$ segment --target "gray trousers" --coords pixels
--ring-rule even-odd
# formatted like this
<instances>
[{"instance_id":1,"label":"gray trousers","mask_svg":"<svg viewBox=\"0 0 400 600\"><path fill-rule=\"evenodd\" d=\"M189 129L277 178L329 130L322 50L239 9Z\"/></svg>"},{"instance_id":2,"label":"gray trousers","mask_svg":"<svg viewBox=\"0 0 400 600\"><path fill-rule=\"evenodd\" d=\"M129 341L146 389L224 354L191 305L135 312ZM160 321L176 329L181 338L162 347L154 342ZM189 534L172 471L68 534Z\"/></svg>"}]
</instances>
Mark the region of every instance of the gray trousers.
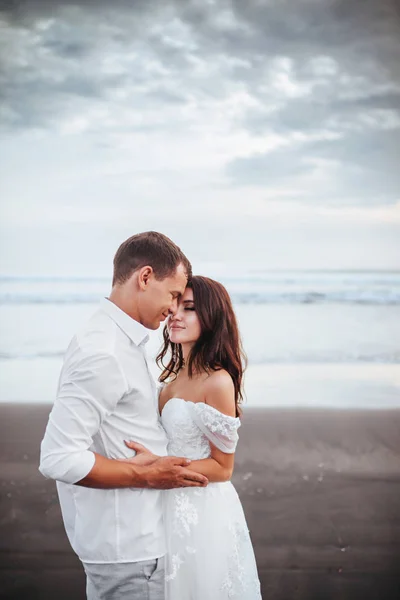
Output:
<instances>
[{"instance_id":1,"label":"gray trousers","mask_svg":"<svg viewBox=\"0 0 400 600\"><path fill-rule=\"evenodd\" d=\"M87 600L165 600L165 574L164 557L132 563L101 564L83 563L87 579Z\"/></svg>"}]
</instances>

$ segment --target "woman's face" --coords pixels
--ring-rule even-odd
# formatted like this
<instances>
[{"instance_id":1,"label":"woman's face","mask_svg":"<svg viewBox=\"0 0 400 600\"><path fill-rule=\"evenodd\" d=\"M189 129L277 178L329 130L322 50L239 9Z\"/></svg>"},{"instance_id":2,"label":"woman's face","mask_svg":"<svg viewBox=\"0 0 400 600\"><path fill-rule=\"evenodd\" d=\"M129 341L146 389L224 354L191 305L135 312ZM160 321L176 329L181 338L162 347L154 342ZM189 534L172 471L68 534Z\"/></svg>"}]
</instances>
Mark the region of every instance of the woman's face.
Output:
<instances>
[{"instance_id":1,"label":"woman's face","mask_svg":"<svg viewBox=\"0 0 400 600\"><path fill-rule=\"evenodd\" d=\"M193 296L193 290L187 287L179 302L176 314L172 315L168 318L167 326L170 339L172 343L188 344L192 344L197 341L201 333L201 327L195 308Z\"/></svg>"}]
</instances>

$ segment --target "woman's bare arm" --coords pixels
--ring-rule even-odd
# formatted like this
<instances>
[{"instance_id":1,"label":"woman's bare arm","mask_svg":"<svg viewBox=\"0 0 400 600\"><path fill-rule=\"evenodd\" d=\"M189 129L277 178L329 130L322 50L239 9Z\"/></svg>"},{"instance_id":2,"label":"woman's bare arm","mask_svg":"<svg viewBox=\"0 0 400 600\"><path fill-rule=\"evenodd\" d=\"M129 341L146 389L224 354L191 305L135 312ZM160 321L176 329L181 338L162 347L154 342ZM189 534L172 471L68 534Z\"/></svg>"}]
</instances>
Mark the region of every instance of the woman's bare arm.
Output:
<instances>
[{"instance_id":1,"label":"woman's bare arm","mask_svg":"<svg viewBox=\"0 0 400 600\"><path fill-rule=\"evenodd\" d=\"M234 454L230 454L224 453L210 443L211 449L211 457L209 458L198 460L192 460L190 464L186 467L189 469L205 476L209 482L224 482L230 480L233 472L234 464Z\"/></svg>"}]
</instances>

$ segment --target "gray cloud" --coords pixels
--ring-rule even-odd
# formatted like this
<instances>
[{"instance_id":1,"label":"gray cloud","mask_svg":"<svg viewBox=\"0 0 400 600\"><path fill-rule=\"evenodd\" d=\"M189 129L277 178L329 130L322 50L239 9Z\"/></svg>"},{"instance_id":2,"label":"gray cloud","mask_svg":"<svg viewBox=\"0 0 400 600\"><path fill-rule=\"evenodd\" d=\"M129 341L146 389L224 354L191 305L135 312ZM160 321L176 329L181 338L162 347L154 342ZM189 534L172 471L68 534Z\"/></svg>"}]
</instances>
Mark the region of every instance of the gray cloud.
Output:
<instances>
[{"instance_id":1,"label":"gray cloud","mask_svg":"<svg viewBox=\"0 0 400 600\"><path fill-rule=\"evenodd\" d=\"M254 0L229 2L222 0L212 3L196 1L149 1L132 2L118 0L111 5L105 1L26 1L0 3L4 17L11 26L28 28L23 38L19 60L14 60L5 44L2 50L3 62L2 88L12 88L7 100L11 104L12 95L20 94L19 81L34 95L35 89L29 90L29 83L35 79L42 84L43 65L65 74L65 86L68 90L68 74L75 69L87 79L103 82L104 88L116 85L100 67L106 55L118 59L134 51L143 57L141 62L126 63L128 80L150 82L154 76L143 69L144 60L154 59L177 78L176 85L187 92L223 96L232 83L243 82L249 93L268 107L273 102L281 104L281 113L277 115L277 127L287 111L292 111L293 102L268 87L278 67L273 62L276 57L288 57L292 62L293 77L300 83L315 84L314 108L333 105L338 99L338 93L361 85L360 78L364 78L364 86L372 88L392 82L400 85L400 56L398 3L394 0L377 1L328 1L302 0L295 3L284 0L258 2ZM321 56L329 57L337 63L338 73L330 74L316 73L312 60ZM193 56L218 66L218 73L197 77L193 76ZM52 95L54 90L43 85L40 93ZM172 39L180 30L185 30L182 39ZM43 29L37 26L49 19L54 20ZM30 71L30 81L24 77L27 67ZM98 73L90 59L97 59ZM78 92L71 80L71 93ZM347 81L341 83L336 80L345 76ZM176 31L170 25L176 22ZM226 61L218 64L222 56Z\"/></svg>"},{"instance_id":2,"label":"gray cloud","mask_svg":"<svg viewBox=\"0 0 400 600\"><path fill-rule=\"evenodd\" d=\"M277 150L236 159L227 165L226 172L233 185L289 185L307 199L319 198L321 193L315 178L323 167L333 176L340 173L340 181L336 180L332 195L346 202L394 202L400 198L400 182L395 158L400 122L400 15L398 0L297 0L245 0L206 2L202 0L141 0L133 3L127 0L45 1L0 1L5 34L0 45L0 113L3 129L51 128L61 120L90 112L93 106L108 108L116 115L128 109L138 116L137 121L122 124L102 125L102 129L175 133L180 129L190 130L192 123L183 111L192 105L194 111L208 102L222 101L238 90L245 91L253 103L229 118L232 130L245 132L258 139L278 134L288 142Z\"/></svg>"},{"instance_id":3,"label":"gray cloud","mask_svg":"<svg viewBox=\"0 0 400 600\"><path fill-rule=\"evenodd\" d=\"M396 130L381 131L377 137L375 132L359 132L342 139L299 142L288 149L282 149L272 152L235 160L228 165L227 171L234 185L254 185L273 186L283 182L290 183L292 191L291 199L302 197L306 200L320 201L325 204L341 202L345 204L368 204L393 203L399 200L400 180L400 170L396 167L400 133ZM332 167L331 175L327 174L322 182L317 178L308 179L308 177L317 175L322 160Z\"/></svg>"}]
</instances>

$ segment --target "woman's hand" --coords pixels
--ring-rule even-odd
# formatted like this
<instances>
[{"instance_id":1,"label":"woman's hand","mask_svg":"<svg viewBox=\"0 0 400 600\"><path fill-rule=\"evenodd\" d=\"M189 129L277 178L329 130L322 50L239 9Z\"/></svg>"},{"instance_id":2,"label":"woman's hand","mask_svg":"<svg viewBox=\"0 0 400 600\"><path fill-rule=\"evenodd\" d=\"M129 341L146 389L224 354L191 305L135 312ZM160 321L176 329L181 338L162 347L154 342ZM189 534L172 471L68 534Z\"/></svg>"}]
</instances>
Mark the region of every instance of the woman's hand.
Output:
<instances>
[{"instance_id":1,"label":"woman's hand","mask_svg":"<svg viewBox=\"0 0 400 600\"><path fill-rule=\"evenodd\" d=\"M142 466L147 466L152 464L161 457L154 454L144 446L138 443L131 441L124 440L125 445L132 450L133 450L137 453L134 457L125 459L116 459L118 460L131 463Z\"/></svg>"}]
</instances>

